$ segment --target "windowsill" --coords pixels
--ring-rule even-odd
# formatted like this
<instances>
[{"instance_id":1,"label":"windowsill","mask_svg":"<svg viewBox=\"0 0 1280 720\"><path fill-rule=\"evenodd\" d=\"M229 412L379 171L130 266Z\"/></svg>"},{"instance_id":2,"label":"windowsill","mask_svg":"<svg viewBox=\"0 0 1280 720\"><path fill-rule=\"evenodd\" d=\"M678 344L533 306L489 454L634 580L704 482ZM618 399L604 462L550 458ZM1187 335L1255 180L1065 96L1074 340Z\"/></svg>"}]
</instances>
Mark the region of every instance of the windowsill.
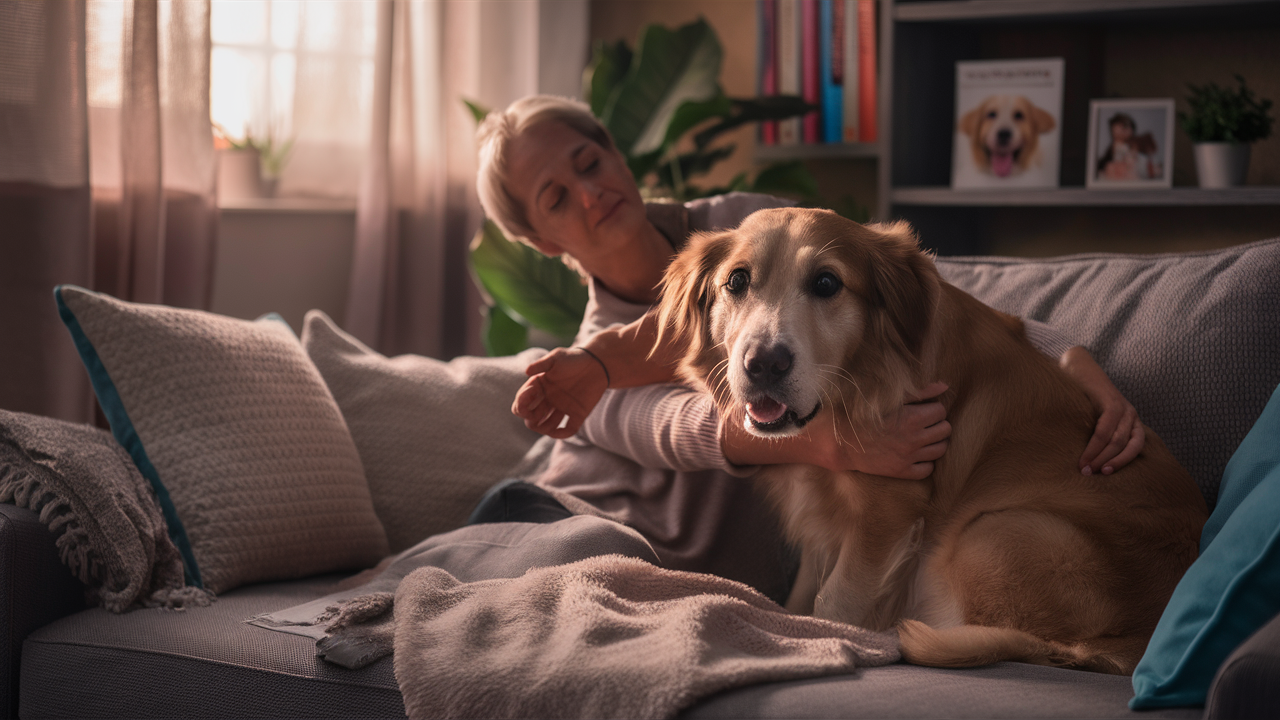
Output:
<instances>
[{"instance_id":1,"label":"windowsill","mask_svg":"<svg viewBox=\"0 0 1280 720\"><path fill-rule=\"evenodd\" d=\"M231 200L219 200L219 211L237 213L351 213L356 211L356 199L300 197L285 197L283 198L251 198Z\"/></svg>"}]
</instances>

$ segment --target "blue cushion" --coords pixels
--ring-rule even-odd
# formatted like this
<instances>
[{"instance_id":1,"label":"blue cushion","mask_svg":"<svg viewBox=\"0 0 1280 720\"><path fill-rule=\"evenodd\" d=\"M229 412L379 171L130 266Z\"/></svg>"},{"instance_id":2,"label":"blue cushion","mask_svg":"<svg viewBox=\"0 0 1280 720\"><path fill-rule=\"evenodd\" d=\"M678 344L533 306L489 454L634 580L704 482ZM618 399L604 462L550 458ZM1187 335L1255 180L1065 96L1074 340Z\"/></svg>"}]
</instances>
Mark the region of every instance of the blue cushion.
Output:
<instances>
[{"instance_id":1,"label":"blue cushion","mask_svg":"<svg viewBox=\"0 0 1280 720\"><path fill-rule=\"evenodd\" d=\"M1135 696L1130 702L1131 709L1204 704L1208 688L1222 662L1238 646L1280 612L1280 397L1279 387L1225 469L1218 502L1202 533L1201 553L1178 584L1133 677Z\"/></svg>"}]
</instances>

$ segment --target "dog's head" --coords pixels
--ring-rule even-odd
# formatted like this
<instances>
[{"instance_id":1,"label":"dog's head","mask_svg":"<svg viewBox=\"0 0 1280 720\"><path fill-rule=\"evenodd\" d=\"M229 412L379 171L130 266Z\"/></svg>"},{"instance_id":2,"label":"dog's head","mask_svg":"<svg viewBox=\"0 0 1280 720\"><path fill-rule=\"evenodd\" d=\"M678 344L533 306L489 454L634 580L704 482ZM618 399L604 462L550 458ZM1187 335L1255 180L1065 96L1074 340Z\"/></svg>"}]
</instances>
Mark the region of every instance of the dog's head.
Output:
<instances>
[{"instance_id":1,"label":"dog's head","mask_svg":"<svg viewBox=\"0 0 1280 720\"><path fill-rule=\"evenodd\" d=\"M1036 106L1023 95L994 95L986 98L975 108L964 115L960 122L960 130L970 138L973 157L979 169L999 177L1007 177L1019 174L1028 167L1038 147L1039 135L1053 130L1056 125L1054 118L1046 111Z\"/></svg>"},{"instance_id":2,"label":"dog's head","mask_svg":"<svg viewBox=\"0 0 1280 720\"><path fill-rule=\"evenodd\" d=\"M747 429L762 436L794 434L821 411L835 412L837 419L858 426L877 421L889 410L901 405L904 394L921 386L920 356L939 292L939 279L931 259L920 251L915 235L906 223L863 226L825 210L777 209L754 212L735 230L695 235L667 269L659 306L660 342L685 348L680 374L711 392L722 409L742 407Z\"/></svg>"}]
</instances>

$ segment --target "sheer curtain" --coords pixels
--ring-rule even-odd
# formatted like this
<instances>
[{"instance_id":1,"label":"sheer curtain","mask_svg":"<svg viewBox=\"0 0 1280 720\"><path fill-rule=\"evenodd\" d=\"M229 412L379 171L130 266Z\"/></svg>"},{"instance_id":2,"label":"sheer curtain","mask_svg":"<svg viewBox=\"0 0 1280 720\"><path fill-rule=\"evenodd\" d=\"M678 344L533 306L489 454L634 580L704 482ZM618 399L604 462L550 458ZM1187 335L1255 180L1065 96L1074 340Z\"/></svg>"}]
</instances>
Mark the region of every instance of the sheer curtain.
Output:
<instances>
[{"instance_id":1,"label":"sheer curtain","mask_svg":"<svg viewBox=\"0 0 1280 720\"><path fill-rule=\"evenodd\" d=\"M470 277L467 262L469 244L482 219L475 193L476 156L473 118L461 101L465 98L494 109L535 91L578 96L587 54L587 5L585 0L500 0L416 2L396 0L379 3L369 139L360 187L355 251L345 327L365 342L389 354L412 353L449 357L460 354L480 354L481 299Z\"/></svg>"},{"instance_id":2,"label":"sheer curtain","mask_svg":"<svg viewBox=\"0 0 1280 720\"><path fill-rule=\"evenodd\" d=\"M208 1L78 0L63 2L0 2L0 407L83 421L92 419L92 396L84 373L50 297L54 285L67 282L91 287L131 300L204 308L208 305L215 222L213 150L208 121Z\"/></svg>"}]
</instances>

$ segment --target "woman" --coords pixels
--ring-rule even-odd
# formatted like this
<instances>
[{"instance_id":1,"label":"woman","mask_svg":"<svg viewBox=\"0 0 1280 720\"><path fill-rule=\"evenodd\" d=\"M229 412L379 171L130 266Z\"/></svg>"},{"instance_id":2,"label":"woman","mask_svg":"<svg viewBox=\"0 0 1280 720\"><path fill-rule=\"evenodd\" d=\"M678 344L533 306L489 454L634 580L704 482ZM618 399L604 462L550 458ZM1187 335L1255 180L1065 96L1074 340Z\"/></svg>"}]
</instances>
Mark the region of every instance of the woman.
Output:
<instances>
[{"instance_id":1,"label":"woman","mask_svg":"<svg viewBox=\"0 0 1280 720\"><path fill-rule=\"evenodd\" d=\"M631 350L637 338L620 327L641 318L657 298L657 286L670 259L691 231L734 226L753 210L788 204L765 196L738 194L677 206L645 206L625 162L606 131L580 102L534 95L486 118L477 132L480 146L479 197L487 215L508 234L551 256L561 256L589 278L589 302L574 348L556 350L530 367L532 377L513 407L530 427L559 439L546 466L529 478L560 501L585 512L585 503L641 530L668 567L715 573L751 584L776 599L784 599L792 568L772 516L744 481L758 464L806 462L837 470L857 470L901 478L924 478L944 451L951 430L937 401L908 404L886 424L884 433L856 448L837 442L832 426L814 421L801 436L768 442L744 432L739 418L720 418L707 396L670 384L606 390L611 380L628 385L671 379ZM1061 357L1064 368L1081 382L1102 415L1081 465L1082 472L1111 472L1136 456L1145 441L1134 411L1083 349L1071 347L1043 326L1032 325L1033 342ZM923 398L935 397L947 388L939 382L923 390ZM580 347L594 337L595 357ZM575 396L588 398L576 411L570 403Z\"/></svg>"}]
</instances>

